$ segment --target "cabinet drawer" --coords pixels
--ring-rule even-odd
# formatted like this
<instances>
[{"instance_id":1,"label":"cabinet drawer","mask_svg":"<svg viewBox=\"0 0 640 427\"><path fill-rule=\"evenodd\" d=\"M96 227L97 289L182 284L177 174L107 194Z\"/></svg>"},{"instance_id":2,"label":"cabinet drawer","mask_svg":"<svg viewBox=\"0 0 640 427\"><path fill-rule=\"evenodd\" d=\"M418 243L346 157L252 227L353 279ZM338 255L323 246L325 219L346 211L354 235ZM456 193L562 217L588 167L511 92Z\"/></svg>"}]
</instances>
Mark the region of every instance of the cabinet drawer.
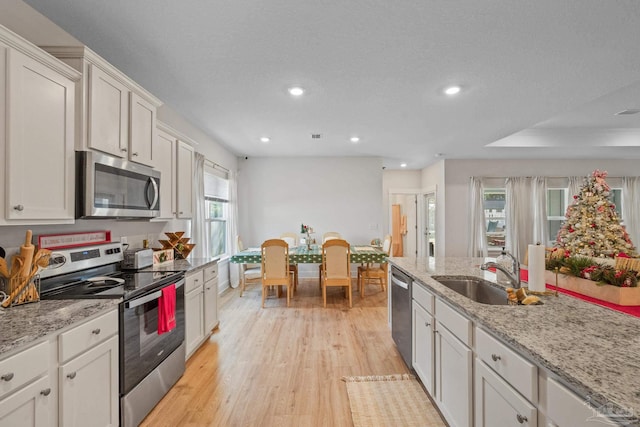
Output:
<instances>
[{"instance_id":1,"label":"cabinet drawer","mask_svg":"<svg viewBox=\"0 0 640 427\"><path fill-rule=\"evenodd\" d=\"M192 273L191 273L185 277L185 293L188 293L197 288L202 286L204 282L204 275L202 269Z\"/></svg>"},{"instance_id":2,"label":"cabinet drawer","mask_svg":"<svg viewBox=\"0 0 640 427\"><path fill-rule=\"evenodd\" d=\"M435 316L437 320L460 340L468 346L471 346L472 322L439 299L435 299Z\"/></svg>"},{"instance_id":3,"label":"cabinet drawer","mask_svg":"<svg viewBox=\"0 0 640 427\"><path fill-rule=\"evenodd\" d=\"M415 281L412 288L413 298L426 310L433 315L434 309L435 299L434 295L416 282Z\"/></svg>"},{"instance_id":4,"label":"cabinet drawer","mask_svg":"<svg viewBox=\"0 0 640 427\"><path fill-rule=\"evenodd\" d=\"M104 315L89 321L69 331L60 334L59 339L59 351L60 361L64 362L78 355L110 337L118 333L118 311L114 310Z\"/></svg>"},{"instance_id":5,"label":"cabinet drawer","mask_svg":"<svg viewBox=\"0 0 640 427\"><path fill-rule=\"evenodd\" d=\"M7 393L23 386L48 370L50 346L49 342L43 342L27 349L15 355L4 360L0 361L0 398Z\"/></svg>"},{"instance_id":6,"label":"cabinet drawer","mask_svg":"<svg viewBox=\"0 0 640 427\"><path fill-rule=\"evenodd\" d=\"M217 278L218 274L218 266L217 262L214 263L210 265L209 265L204 268L204 281L207 281L212 280Z\"/></svg>"},{"instance_id":7,"label":"cabinet drawer","mask_svg":"<svg viewBox=\"0 0 640 427\"><path fill-rule=\"evenodd\" d=\"M537 367L480 328L476 328L476 354L489 366L532 403L536 404L538 399L537 380Z\"/></svg>"}]
</instances>

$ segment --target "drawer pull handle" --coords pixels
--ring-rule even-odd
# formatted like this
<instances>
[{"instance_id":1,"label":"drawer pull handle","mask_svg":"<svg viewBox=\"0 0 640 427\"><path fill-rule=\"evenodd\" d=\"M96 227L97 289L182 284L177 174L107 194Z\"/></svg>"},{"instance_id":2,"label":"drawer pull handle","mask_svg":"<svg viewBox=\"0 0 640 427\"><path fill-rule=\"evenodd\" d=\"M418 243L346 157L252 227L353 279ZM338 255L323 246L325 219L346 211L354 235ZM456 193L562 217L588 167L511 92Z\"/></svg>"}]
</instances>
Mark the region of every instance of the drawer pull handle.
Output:
<instances>
[{"instance_id":1,"label":"drawer pull handle","mask_svg":"<svg viewBox=\"0 0 640 427\"><path fill-rule=\"evenodd\" d=\"M501 356L494 354L492 354L491 357L493 361L496 361L501 360Z\"/></svg>"},{"instance_id":2,"label":"drawer pull handle","mask_svg":"<svg viewBox=\"0 0 640 427\"><path fill-rule=\"evenodd\" d=\"M15 205L13 209L18 211L22 211L24 210L24 206L22 205Z\"/></svg>"},{"instance_id":3,"label":"drawer pull handle","mask_svg":"<svg viewBox=\"0 0 640 427\"><path fill-rule=\"evenodd\" d=\"M67 378L72 379L74 379L76 376L76 372L73 372L69 374L68 373Z\"/></svg>"},{"instance_id":4,"label":"drawer pull handle","mask_svg":"<svg viewBox=\"0 0 640 427\"><path fill-rule=\"evenodd\" d=\"M425 326L428 327L432 324L428 322L425 322Z\"/></svg>"},{"instance_id":5,"label":"drawer pull handle","mask_svg":"<svg viewBox=\"0 0 640 427\"><path fill-rule=\"evenodd\" d=\"M14 376L14 373L9 373L1 376L0 379L1 379L8 382L12 380Z\"/></svg>"},{"instance_id":6,"label":"drawer pull handle","mask_svg":"<svg viewBox=\"0 0 640 427\"><path fill-rule=\"evenodd\" d=\"M44 396L48 396L51 392L51 388L48 388L43 390L39 393Z\"/></svg>"},{"instance_id":7,"label":"drawer pull handle","mask_svg":"<svg viewBox=\"0 0 640 427\"><path fill-rule=\"evenodd\" d=\"M121 152L127 152L127 148L121 148Z\"/></svg>"},{"instance_id":8,"label":"drawer pull handle","mask_svg":"<svg viewBox=\"0 0 640 427\"><path fill-rule=\"evenodd\" d=\"M133 152L132 155L133 156L137 156L140 155L136 152Z\"/></svg>"},{"instance_id":9,"label":"drawer pull handle","mask_svg":"<svg viewBox=\"0 0 640 427\"><path fill-rule=\"evenodd\" d=\"M99 335L101 333L101 329L99 328L95 328L97 329L92 330L92 334Z\"/></svg>"},{"instance_id":10,"label":"drawer pull handle","mask_svg":"<svg viewBox=\"0 0 640 427\"><path fill-rule=\"evenodd\" d=\"M528 421L528 418L519 414L517 414L516 419L517 417L517 421L521 424Z\"/></svg>"}]
</instances>

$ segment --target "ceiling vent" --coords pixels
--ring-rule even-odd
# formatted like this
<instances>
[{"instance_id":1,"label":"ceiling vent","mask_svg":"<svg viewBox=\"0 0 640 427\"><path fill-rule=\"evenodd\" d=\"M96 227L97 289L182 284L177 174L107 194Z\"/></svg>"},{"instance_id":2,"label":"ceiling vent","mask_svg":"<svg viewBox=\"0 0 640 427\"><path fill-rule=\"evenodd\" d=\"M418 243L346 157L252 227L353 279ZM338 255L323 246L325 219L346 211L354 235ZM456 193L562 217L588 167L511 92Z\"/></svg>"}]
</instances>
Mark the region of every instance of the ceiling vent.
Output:
<instances>
[{"instance_id":1,"label":"ceiling vent","mask_svg":"<svg viewBox=\"0 0 640 427\"><path fill-rule=\"evenodd\" d=\"M319 133L314 133L316 134L311 134L311 139L321 139L321 134Z\"/></svg>"},{"instance_id":2,"label":"ceiling vent","mask_svg":"<svg viewBox=\"0 0 640 427\"><path fill-rule=\"evenodd\" d=\"M640 109L627 109L614 114L617 115L631 115L635 114L640 113Z\"/></svg>"}]
</instances>

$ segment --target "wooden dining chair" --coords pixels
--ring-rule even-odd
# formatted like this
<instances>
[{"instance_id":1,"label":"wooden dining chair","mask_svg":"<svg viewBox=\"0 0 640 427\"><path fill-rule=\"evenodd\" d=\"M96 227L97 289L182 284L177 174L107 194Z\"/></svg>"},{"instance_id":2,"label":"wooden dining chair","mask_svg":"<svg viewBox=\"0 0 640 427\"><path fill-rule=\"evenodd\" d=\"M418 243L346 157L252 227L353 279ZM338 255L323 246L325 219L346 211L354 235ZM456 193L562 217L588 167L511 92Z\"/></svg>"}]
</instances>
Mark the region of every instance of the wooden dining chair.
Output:
<instances>
[{"instance_id":1,"label":"wooden dining chair","mask_svg":"<svg viewBox=\"0 0 640 427\"><path fill-rule=\"evenodd\" d=\"M242 297L244 292L246 288L246 284L260 283L261 279L261 264L240 264L240 278L241 282L240 289L240 297ZM236 246L239 253L245 249L242 241L240 236L236 236Z\"/></svg>"},{"instance_id":2,"label":"wooden dining chair","mask_svg":"<svg viewBox=\"0 0 640 427\"><path fill-rule=\"evenodd\" d=\"M326 295L327 287L345 287L345 297L348 299L349 307L352 308L352 297L350 253L350 246L348 242L342 239L330 239L325 242L322 247L322 270L321 285L323 297L323 305L326 309Z\"/></svg>"},{"instance_id":3,"label":"wooden dining chair","mask_svg":"<svg viewBox=\"0 0 640 427\"><path fill-rule=\"evenodd\" d=\"M323 235L322 241L323 245L326 241L334 239L343 239L343 238L340 233L331 231L327 232L326 231ZM323 268L322 264L320 264L319 269L319 285L321 289L321 285Z\"/></svg>"},{"instance_id":4,"label":"wooden dining chair","mask_svg":"<svg viewBox=\"0 0 640 427\"><path fill-rule=\"evenodd\" d=\"M284 240L288 245L290 250L298 246L298 237L296 233L289 232L285 232L280 235L280 239ZM288 268L293 276L294 286L294 292L298 291L297 290L298 282L298 265L290 263Z\"/></svg>"},{"instance_id":5,"label":"wooden dining chair","mask_svg":"<svg viewBox=\"0 0 640 427\"><path fill-rule=\"evenodd\" d=\"M292 285L289 268L288 247L287 243L281 239L271 239L266 241L261 245L262 261L262 309L264 306L267 288L271 286L286 286L287 292L287 306L289 308L292 290Z\"/></svg>"},{"instance_id":6,"label":"wooden dining chair","mask_svg":"<svg viewBox=\"0 0 640 427\"><path fill-rule=\"evenodd\" d=\"M368 281L375 281L379 283L383 291L386 290L388 278L388 263L374 264L371 263L359 266L358 269L357 280L361 298L364 298L365 294L365 286ZM384 239L382 249L389 257L392 244L392 235L388 235Z\"/></svg>"}]
</instances>

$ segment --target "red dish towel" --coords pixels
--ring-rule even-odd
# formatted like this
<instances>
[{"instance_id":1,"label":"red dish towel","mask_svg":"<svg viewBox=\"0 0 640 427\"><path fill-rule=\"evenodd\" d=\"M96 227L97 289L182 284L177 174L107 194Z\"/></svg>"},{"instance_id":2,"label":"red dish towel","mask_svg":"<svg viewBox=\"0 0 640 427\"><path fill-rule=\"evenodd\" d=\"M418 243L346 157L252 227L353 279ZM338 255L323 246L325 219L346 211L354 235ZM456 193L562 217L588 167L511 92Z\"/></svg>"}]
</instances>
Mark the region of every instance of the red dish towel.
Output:
<instances>
[{"instance_id":1,"label":"red dish towel","mask_svg":"<svg viewBox=\"0 0 640 427\"><path fill-rule=\"evenodd\" d=\"M176 289L175 284L172 284L162 289L162 295L158 301L158 333L159 335L170 331L175 328L176 324L175 314L176 304Z\"/></svg>"}]
</instances>

